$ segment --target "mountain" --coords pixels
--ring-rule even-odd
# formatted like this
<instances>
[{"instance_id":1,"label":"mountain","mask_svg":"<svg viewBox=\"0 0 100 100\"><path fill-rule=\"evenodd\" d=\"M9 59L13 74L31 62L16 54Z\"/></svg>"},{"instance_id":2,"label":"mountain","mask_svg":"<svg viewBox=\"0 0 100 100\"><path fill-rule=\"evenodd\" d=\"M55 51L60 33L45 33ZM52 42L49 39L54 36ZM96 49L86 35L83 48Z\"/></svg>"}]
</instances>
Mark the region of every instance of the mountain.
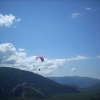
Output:
<instances>
[{"instance_id":1,"label":"mountain","mask_svg":"<svg viewBox=\"0 0 100 100\"><path fill-rule=\"evenodd\" d=\"M100 82L96 84L91 87L92 88L99 88L100 90Z\"/></svg>"},{"instance_id":2,"label":"mountain","mask_svg":"<svg viewBox=\"0 0 100 100\"><path fill-rule=\"evenodd\" d=\"M11 98L20 98L18 97L23 98L46 98L50 97L50 95L62 93L74 93L79 92L76 89L76 88L70 86L66 86L61 84L59 84L47 78L37 74L27 71L17 69L13 68L4 67L0 67L0 98L6 98L4 97Z\"/></svg>"},{"instance_id":3,"label":"mountain","mask_svg":"<svg viewBox=\"0 0 100 100\"><path fill-rule=\"evenodd\" d=\"M100 80L99 79L95 79L87 77L71 76L67 76L65 77L47 77L47 78L52 80L58 83L68 85L66 84L70 85L68 84L72 85L76 85L82 88L85 87L90 87L98 83L100 83Z\"/></svg>"}]
</instances>

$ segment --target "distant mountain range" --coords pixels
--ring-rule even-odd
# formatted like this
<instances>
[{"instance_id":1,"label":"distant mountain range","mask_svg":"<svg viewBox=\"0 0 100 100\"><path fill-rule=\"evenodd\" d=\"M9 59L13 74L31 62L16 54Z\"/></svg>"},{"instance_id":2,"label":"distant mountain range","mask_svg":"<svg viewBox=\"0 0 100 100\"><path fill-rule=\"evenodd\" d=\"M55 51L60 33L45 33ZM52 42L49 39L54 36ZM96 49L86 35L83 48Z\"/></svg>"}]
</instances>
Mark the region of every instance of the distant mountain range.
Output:
<instances>
[{"instance_id":1,"label":"distant mountain range","mask_svg":"<svg viewBox=\"0 0 100 100\"><path fill-rule=\"evenodd\" d=\"M56 82L61 84L70 85L76 87L84 88L85 87L90 87L100 83L100 80L98 79L97 79L86 77L72 76L67 76L65 77L47 77L47 78L52 80Z\"/></svg>"},{"instance_id":2,"label":"distant mountain range","mask_svg":"<svg viewBox=\"0 0 100 100\"><path fill-rule=\"evenodd\" d=\"M96 83L98 84L93 85L91 88L100 88L100 83Z\"/></svg>"},{"instance_id":3,"label":"distant mountain range","mask_svg":"<svg viewBox=\"0 0 100 100\"><path fill-rule=\"evenodd\" d=\"M76 88L69 86L63 85L53 81L47 78L31 72L17 69L13 68L4 67L0 67L0 98L48 98L50 95L62 93L76 93L78 92Z\"/></svg>"}]
</instances>

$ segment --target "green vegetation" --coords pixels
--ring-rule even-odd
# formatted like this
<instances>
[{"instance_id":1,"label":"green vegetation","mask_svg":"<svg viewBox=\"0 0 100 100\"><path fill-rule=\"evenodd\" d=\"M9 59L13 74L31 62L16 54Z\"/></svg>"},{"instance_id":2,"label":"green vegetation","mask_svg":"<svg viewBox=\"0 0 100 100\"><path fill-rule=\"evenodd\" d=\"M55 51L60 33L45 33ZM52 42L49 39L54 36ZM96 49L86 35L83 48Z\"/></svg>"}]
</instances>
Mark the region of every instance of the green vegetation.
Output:
<instances>
[{"instance_id":1,"label":"green vegetation","mask_svg":"<svg viewBox=\"0 0 100 100\"><path fill-rule=\"evenodd\" d=\"M14 98L12 99L17 98L32 98L39 99L43 98L41 99L46 99L50 97L52 96L50 95L54 95L64 93L78 93L77 89L73 87L60 84L57 83L49 79L34 73L30 72L17 69L4 67L0 67L0 98L4 98L6 99L11 98L9 99Z\"/></svg>"},{"instance_id":2,"label":"green vegetation","mask_svg":"<svg viewBox=\"0 0 100 100\"><path fill-rule=\"evenodd\" d=\"M71 93L67 93L63 94L65 93L57 95L53 95L46 99L41 99L29 98L23 99L26 100L100 100L100 88L96 89L91 88L93 89L88 88L90 89L87 88L85 89L80 89L81 92L79 93L73 93L69 94ZM15 99L4 99L7 100L20 100L23 98L17 98ZM0 98L0 100L1 100L1 99ZM2 98L2 100L3 100L3 99Z\"/></svg>"},{"instance_id":3,"label":"green vegetation","mask_svg":"<svg viewBox=\"0 0 100 100\"><path fill-rule=\"evenodd\" d=\"M86 87L90 87L96 84L100 83L100 80L98 79L97 79L86 77L72 76L68 76L64 77L47 77L52 80L53 80L58 83L63 84L70 85L68 84L73 85L74 85L76 88L78 86L82 88ZM75 86L75 85L76 85L77 86Z\"/></svg>"},{"instance_id":4,"label":"green vegetation","mask_svg":"<svg viewBox=\"0 0 100 100\"><path fill-rule=\"evenodd\" d=\"M82 88L84 89L80 89L80 93L75 93L69 94L71 93L66 94L54 95L50 98L46 99L47 100L100 100L100 88L94 88L96 89L90 88L84 88L86 89ZM35 99L26 99L29 100L37 100ZM38 100L42 100L44 99L40 99Z\"/></svg>"},{"instance_id":5,"label":"green vegetation","mask_svg":"<svg viewBox=\"0 0 100 100\"><path fill-rule=\"evenodd\" d=\"M100 83L94 85L93 87L89 88L80 88L76 86L76 85L74 86L78 88L77 89L73 87L69 84L69 86L67 86L60 84L57 83L44 77L37 74L32 73L27 71L23 71L18 69L2 67L0 69L0 100L100 100Z\"/></svg>"}]
</instances>

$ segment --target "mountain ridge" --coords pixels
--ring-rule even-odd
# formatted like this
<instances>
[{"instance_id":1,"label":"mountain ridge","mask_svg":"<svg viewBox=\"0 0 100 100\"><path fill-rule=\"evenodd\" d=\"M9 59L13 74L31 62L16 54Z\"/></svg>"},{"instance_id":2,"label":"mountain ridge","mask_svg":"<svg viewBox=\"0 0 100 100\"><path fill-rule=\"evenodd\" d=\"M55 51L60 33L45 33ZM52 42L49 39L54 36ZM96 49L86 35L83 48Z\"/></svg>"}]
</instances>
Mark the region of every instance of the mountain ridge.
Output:
<instances>
[{"instance_id":1,"label":"mountain ridge","mask_svg":"<svg viewBox=\"0 0 100 100\"><path fill-rule=\"evenodd\" d=\"M100 80L99 79L95 79L90 77L86 77L74 76L66 76L62 77L46 77L58 83L68 85L66 84L77 85L82 88L86 87L90 87L98 83L100 83Z\"/></svg>"},{"instance_id":2,"label":"mountain ridge","mask_svg":"<svg viewBox=\"0 0 100 100\"><path fill-rule=\"evenodd\" d=\"M21 97L25 98L26 96L26 98L30 97L35 98L46 98L50 97L50 95L62 93L76 93L78 92L76 88L73 87L60 84L58 84L58 83L47 78L40 75L36 74L32 72L22 70L13 68L4 67L0 67L0 97L3 98L7 97L11 98L18 97L22 98Z\"/></svg>"}]
</instances>

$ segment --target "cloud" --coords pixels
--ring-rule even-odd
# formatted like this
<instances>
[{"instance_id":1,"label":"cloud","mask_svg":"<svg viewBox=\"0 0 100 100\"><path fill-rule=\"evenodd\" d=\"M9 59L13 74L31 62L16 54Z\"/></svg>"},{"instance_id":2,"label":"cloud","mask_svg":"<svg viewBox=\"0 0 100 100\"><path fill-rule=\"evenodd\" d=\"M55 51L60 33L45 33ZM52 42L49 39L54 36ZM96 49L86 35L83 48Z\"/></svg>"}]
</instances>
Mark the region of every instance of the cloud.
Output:
<instances>
[{"instance_id":1,"label":"cloud","mask_svg":"<svg viewBox=\"0 0 100 100\"><path fill-rule=\"evenodd\" d=\"M100 56L97 57L100 58Z\"/></svg>"},{"instance_id":2,"label":"cloud","mask_svg":"<svg viewBox=\"0 0 100 100\"><path fill-rule=\"evenodd\" d=\"M32 55L34 56L28 56L26 51L24 48L19 48L18 50L11 44L13 43L3 43L5 44L0 44L0 67L10 67L17 68L23 70L25 70L37 73L43 75L50 74L52 73L54 69L58 68L62 68L66 67L68 61L79 60L83 60L89 58L84 56L79 56L79 54L76 58L72 57L74 58L58 59L50 59L44 58L44 62L39 61L41 60L36 60L36 56ZM38 70L40 67L41 71Z\"/></svg>"},{"instance_id":3,"label":"cloud","mask_svg":"<svg viewBox=\"0 0 100 100\"><path fill-rule=\"evenodd\" d=\"M17 52L16 48L10 43L6 43L4 44L0 44L0 67L9 67L18 68L23 70L27 70L32 72L39 73L43 75L52 73L53 69L58 68L64 68L62 67L66 66L67 61L65 60L67 59L49 59L45 58L45 62L43 62L43 63L39 60L36 61L36 56L31 56L29 57L25 51L25 49L19 48ZM40 72L38 71L39 67L42 71Z\"/></svg>"},{"instance_id":4,"label":"cloud","mask_svg":"<svg viewBox=\"0 0 100 100\"><path fill-rule=\"evenodd\" d=\"M78 60L84 60L89 58L89 57L77 55L77 57L68 58L67 61L71 61Z\"/></svg>"},{"instance_id":5,"label":"cloud","mask_svg":"<svg viewBox=\"0 0 100 100\"><path fill-rule=\"evenodd\" d=\"M86 10L91 11L91 8L86 8Z\"/></svg>"},{"instance_id":6,"label":"cloud","mask_svg":"<svg viewBox=\"0 0 100 100\"><path fill-rule=\"evenodd\" d=\"M21 48L17 49L20 51L25 51L25 49Z\"/></svg>"},{"instance_id":7,"label":"cloud","mask_svg":"<svg viewBox=\"0 0 100 100\"><path fill-rule=\"evenodd\" d=\"M18 22L22 19L19 19L21 18L17 19L14 21Z\"/></svg>"},{"instance_id":8,"label":"cloud","mask_svg":"<svg viewBox=\"0 0 100 100\"><path fill-rule=\"evenodd\" d=\"M11 14L7 15L4 15L0 14L0 27L5 26L6 27L10 27L14 22L18 22L22 19L16 19L16 17L15 16Z\"/></svg>"},{"instance_id":9,"label":"cloud","mask_svg":"<svg viewBox=\"0 0 100 100\"><path fill-rule=\"evenodd\" d=\"M90 8L86 8L86 10L91 11L97 11Z\"/></svg>"},{"instance_id":10,"label":"cloud","mask_svg":"<svg viewBox=\"0 0 100 100\"><path fill-rule=\"evenodd\" d=\"M82 14L79 13L76 13L72 14L72 19L73 19L79 16L80 15Z\"/></svg>"},{"instance_id":11,"label":"cloud","mask_svg":"<svg viewBox=\"0 0 100 100\"><path fill-rule=\"evenodd\" d=\"M71 72L75 72L76 70L76 68L72 68L71 71Z\"/></svg>"}]
</instances>

